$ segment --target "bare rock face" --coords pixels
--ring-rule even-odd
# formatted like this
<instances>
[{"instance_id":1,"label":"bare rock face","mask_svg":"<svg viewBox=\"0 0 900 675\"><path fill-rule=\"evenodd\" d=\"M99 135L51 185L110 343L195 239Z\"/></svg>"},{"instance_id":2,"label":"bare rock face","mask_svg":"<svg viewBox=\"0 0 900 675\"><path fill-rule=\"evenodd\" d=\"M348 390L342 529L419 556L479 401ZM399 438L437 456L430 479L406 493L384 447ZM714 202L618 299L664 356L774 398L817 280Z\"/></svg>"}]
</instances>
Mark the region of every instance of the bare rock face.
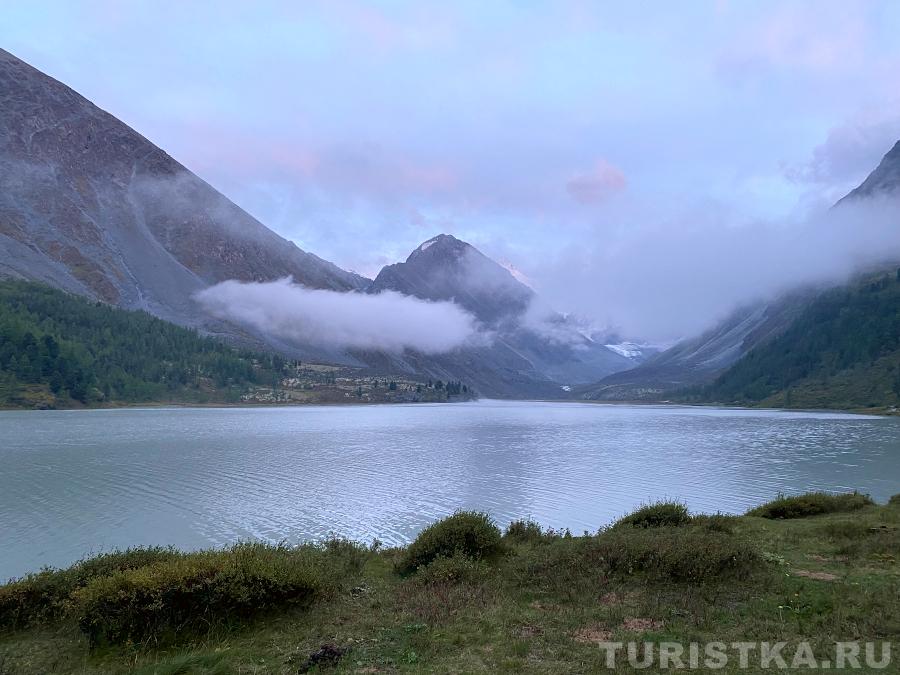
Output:
<instances>
[{"instance_id":1,"label":"bare rock face","mask_svg":"<svg viewBox=\"0 0 900 675\"><path fill-rule=\"evenodd\" d=\"M508 318L522 314L529 307L535 293L513 277L511 273L469 244L450 235L441 234L421 244L412 252L405 262L387 266L380 271L370 288L370 293L391 290L435 301L453 301L466 309L486 325L494 325Z\"/></svg>"},{"instance_id":2,"label":"bare rock face","mask_svg":"<svg viewBox=\"0 0 900 675\"><path fill-rule=\"evenodd\" d=\"M369 282L299 249L267 228L127 125L101 110L68 87L33 68L11 54L0 50L0 273L37 280L128 308L141 308L178 323L196 326L200 320L190 298L193 292L215 282L231 279L266 281L290 275L310 287L341 290L360 289Z\"/></svg>"}]
</instances>

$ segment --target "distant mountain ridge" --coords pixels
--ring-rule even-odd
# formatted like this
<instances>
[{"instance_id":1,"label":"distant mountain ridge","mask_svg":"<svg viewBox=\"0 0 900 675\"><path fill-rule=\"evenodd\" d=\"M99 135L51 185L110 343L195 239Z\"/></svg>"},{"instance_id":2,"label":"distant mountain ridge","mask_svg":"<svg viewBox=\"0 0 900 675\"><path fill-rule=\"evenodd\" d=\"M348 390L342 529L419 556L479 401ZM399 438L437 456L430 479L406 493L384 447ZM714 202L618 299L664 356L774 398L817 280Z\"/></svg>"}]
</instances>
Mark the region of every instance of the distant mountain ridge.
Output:
<instances>
[{"instance_id":1,"label":"distant mountain ridge","mask_svg":"<svg viewBox=\"0 0 900 675\"><path fill-rule=\"evenodd\" d=\"M504 396L521 395L559 398L568 396L569 387L595 380L598 376L634 367L636 361L582 334L578 327L559 314L549 310L534 317L529 313L537 297L533 290L515 278L509 271L467 243L447 234L441 234L424 242L412 252L406 261L383 268L367 291L373 293L389 290L430 300L454 301L475 316L492 337L491 344L435 356L416 365L428 372L435 367L441 372L452 372L492 395Z\"/></svg>"}]
</instances>

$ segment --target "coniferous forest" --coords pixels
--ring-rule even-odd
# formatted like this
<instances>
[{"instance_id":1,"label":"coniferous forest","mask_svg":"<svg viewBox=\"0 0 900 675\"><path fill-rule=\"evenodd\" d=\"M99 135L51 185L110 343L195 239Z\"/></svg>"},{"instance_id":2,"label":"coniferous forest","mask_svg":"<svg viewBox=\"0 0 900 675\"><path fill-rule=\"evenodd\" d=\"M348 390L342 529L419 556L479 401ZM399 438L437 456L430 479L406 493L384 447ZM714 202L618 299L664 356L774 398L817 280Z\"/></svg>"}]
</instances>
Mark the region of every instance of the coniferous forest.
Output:
<instances>
[{"instance_id":1,"label":"coniferous forest","mask_svg":"<svg viewBox=\"0 0 900 675\"><path fill-rule=\"evenodd\" d=\"M0 406L51 407L119 402L237 400L249 384L270 384L284 376L292 363L276 355L237 349L139 311L127 311L77 297L40 284L10 280L0 282Z\"/></svg>"}]
</instances>

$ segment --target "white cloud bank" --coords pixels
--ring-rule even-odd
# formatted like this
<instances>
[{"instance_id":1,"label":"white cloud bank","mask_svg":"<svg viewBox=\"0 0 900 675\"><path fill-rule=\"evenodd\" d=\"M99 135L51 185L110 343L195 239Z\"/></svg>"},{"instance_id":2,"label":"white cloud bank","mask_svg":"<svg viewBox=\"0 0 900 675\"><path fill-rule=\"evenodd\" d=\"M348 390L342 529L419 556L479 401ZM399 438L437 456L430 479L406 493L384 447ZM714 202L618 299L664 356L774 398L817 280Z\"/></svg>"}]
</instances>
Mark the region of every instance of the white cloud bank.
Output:
<instances>
[{"instance_id":1,"label":"white cloud bank","mask_svg":"<svg viewBox=\"0 0 900 675\"><path fill-rule=\"evenodd\" d=\"M341 348L370 349L398 352L408 348L431 354L446 352L465 345L481 343L485 338L479 331L474 317L452 302L431 302L389 291L374 295L313 289L294 284L289 277L277 281L262 283L246 283L230 280L200 291L194 297L207 311L218 318L247 324L269 334L310 344Z\"/></svg>"},{"instance_id":2,"label":"white cloud bank","mask_svg":"<svg viewBox=\"0 0 900 675\"><path fill-rule=\"evenodd\" d=\"M603 325L614 326L626 336L661 342L697 334L742 305L769 299L807 284L824 285L844 282L856 272L887 265L900 266L900 196L849 201L833 209L816 209L798 219L732 225L728 212L723 216L713 213L679 216L664 224L597 230L557 254L548 256L528 270L540 294L556 308L596 319Z\"/></svg>"}]
</instances>

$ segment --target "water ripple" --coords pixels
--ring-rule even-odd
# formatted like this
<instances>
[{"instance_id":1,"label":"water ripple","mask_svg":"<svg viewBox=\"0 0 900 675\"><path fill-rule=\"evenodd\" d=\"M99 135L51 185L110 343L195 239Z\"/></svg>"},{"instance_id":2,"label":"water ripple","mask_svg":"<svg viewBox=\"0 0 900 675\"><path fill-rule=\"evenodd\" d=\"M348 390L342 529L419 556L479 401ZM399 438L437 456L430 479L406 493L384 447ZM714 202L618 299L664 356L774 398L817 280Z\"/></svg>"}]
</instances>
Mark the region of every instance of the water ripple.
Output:
<instances>
[{"instance_id":1,"label":"water ripple","mask_svg":"<svg viewBox=\"0 0 900 675\"><path fill-rule=\"evenodd\" d=\"M49 565L65 565L90 552L132 545L155 544L194 548L250 539L301 541L336 534L366 541L376 537L388 544L403 544L426 524L461 507L487 510L501 523L529 516L546 526L594 531L644 501L665 497L682 499L694 510L738 513L780 491L862 489L882 500L900 491L900 420L828 414L649 406L642 407L483 401L472 404L371 407L175 409L0 413L0 579Z\"/></svg>"}]
</instances>

